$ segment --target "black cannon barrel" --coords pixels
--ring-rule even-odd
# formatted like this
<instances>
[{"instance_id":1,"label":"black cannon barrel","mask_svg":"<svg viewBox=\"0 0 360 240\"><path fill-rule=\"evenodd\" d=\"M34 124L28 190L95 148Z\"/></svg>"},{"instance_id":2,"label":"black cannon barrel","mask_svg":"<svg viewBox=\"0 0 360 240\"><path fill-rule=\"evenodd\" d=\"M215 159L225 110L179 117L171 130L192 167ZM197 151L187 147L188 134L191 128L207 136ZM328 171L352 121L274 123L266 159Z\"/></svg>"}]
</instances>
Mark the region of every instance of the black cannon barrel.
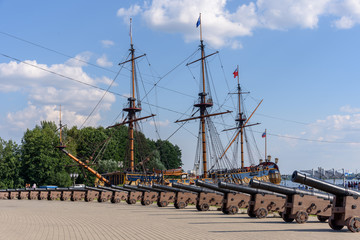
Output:
<instances>
[{"instance_id":1,"label":"black cannon barrel","mask_svg":"<svg viewBox=\"0 0 360 240\"><path fill-rule=\"evenodd\" d=\"M98 188L103 189L108 191L117 192L122 192L124 191L120 190L108 187L102 186L98 186Z\"/></svg>"},{"instance_id":2,"label":"black cannon barrel","mask_svg":"<svg viewBox=\"0 0 360 240\"><path fill-rule=\"evenodd\" d=\"M205 188L196 186L181 184L177 183L173 183L172 185L173 187L183 189L191 192L202 193L200 192L211 193L215 193L224 194L222 193L216 192L212 190Z\"/></svg>"},{"instance_id":3,"label":"black cannon barrel","mask_svg":"<svg viewBox=\"0 0 360 240\"><path fill-rule=\"evenodd\" d=\"M155 188L170 192L184 192L184 190L177 188L172 187L164 185L157 184L153 184L152 187Z\"/></svg>"},{"instance_id":4,"label":"black cannon barrel","mask_svg":"<svg viewBox=\"0 0 360 240\"><path fill-rule=\"evenodd\" d=\"M69 187L69 190L74 191L88 191L83 187ZM37 188L36 190L38 190Z\"/></svg>"},{"instance_id":5,"label":"black cannon barrel","mask_svg":"<svg viewBox=\"0 0 360 240\"><path fill-rule=\"evenodd\" d=\"M112 185L111 184L111 188L117 189L118 190L127 191L128 192L133 191L133 190L118 186Z\"/></svg>"},{"instance_id":6,"label":"black cannon barrel","mask_svg":"<svg viewBox=\"0 0 360 240\"><path fill-rule=\"evenodd\" d=\"M127 185L123 185L124 188L129 189L135 191L143 192L147 192L148 190L143 189L139 188L136 186Z\"/></svg>"},{"instance_id":7,"label":"black cannon barrel","mask_svg":"<svg viewBox=\"0 0 360 240\"><path fill-rule=\"evenodd\" d=\"M36 188L33 190L38 191L48 191L48 189L44 188ZM14 190L14 189L13 188L13 190Z\"/></svg>"},{"instance_id":8,"label":"black cannon barrel","mask_svg":"<svg viewBox=\"0 0 360 240\"><path fill-rule=\"evenodd\" d=\"M138 184L138 188L143 189L150 191L157 192L164 192L164 190L156 188L151 187L151 186L140 184Z\"/></svg>"},{"instance_id":9,"label":"black cannon barrel","mask_svg":"<svg viewBox=\"0 0 360 240\"><path fill-rule=\"evenodd\" d=\"M277 193L283 194L289 196L297 194L310 195L318 197L323 199L332 201L333 200L333 196L327 193L323 193L310 191L304 190L273 184L274 183L262 182L260 181L252 178L249 184L251 187L270 191Z\"/></svg>"},{"instance_id":10,"label":"black cannon barrel","mask_svg":"<svg viewBox=\"0 0 360 240\"><path fill-rule=\"evenodd\" d=\"M203 181L198 180L194 183L198 186L210 189L218 192L227 193L233 193L235 192L228 189L218 187L218 185L204 182L205 181Z\"/></svg>"},{"instance_id":11,"label":"black cannon barrel","mask_svg":"<svg viewBox=\"0 0 360 240\"><path fill-rule=\"evenodd\" d=\"M66 187L58 187L54 190L59 191L67 191L70 189Z\"/></svg>"},{"instance_id":12,"label":"black cannon barrel","mask_svg":"<svg viewBox=\"0 0 360 240\"><path fill-rule=\"evenodd\" d=\"M92 187L86 186L85 189L88 190L96 191L101 192L105 191L105 190L100 188L94 187Z\"/></svg>"},{"instance_id":13,"label":"black cannon barrel","mask_svg":"<svg viewBox=\"0 0 360 240\"><path fill-rule=\"evenodd\" d=\"M254 194L276 194L273 192L267 191L254 188L252 188L247 186L236 184L223 182L219 182L218 185L221 188L223 188L235 191L249 194L253 195ZM282 196L284 195L278 194L275 195Z\"/></svg>"},{"instance_id":14,"label":"black cannon barrel","mask_svg":"<svg viewBox=\"0 0 360 240\"><path fill-rule=\"evenodd\" d=\"M330 193L337 196L360 196L360 192L355 191L344 188L324 181L311 177L297 171L294 171L292 175L292 181L295 182L307 185L314 188Z\"/></svg>"}]
</instances>

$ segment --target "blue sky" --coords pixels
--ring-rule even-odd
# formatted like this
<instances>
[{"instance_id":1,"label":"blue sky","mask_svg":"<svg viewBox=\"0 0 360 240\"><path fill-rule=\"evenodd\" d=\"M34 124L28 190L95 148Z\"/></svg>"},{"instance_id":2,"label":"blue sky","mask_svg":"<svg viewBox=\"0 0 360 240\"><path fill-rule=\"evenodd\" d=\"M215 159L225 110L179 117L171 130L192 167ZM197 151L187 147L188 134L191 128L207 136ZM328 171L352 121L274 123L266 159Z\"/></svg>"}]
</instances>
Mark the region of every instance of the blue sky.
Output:
<instances>
[{"instance_id":1,"label":"blue sky","mask_svg":"<svg viewBox=\"0 0 360 240\"><path fill-rule=\"evenodd\" d=\"M173 122L190 114L199 89L197 80L193 80L193 75L198 79L200 66L195 64L188 69L185 65L186 61L166 76L168 72L197 50L199 42L199 29L194 28L200 11L202 15L203 36L208 54L218 50L220 54L209 59L217 100L222 104L228 97L228 92L235 89L236 82L231 76L237 64L240 68L240 80L244 89L251 92L245 101L249 115L261 99L265 99L251 121L262 123L252 129L262 156L264 151L264 141L260 136L266 127L268 134L268 154L280 159L279 164L283 173L290 173L294 170L322 167L358 171L360 136L360 107L358 93L360 89L358 59L360 55L359 44L360 0L297 0L277 0L239 1L232 0L134 1L63 1L59 2L41 1L20 1L0 0L0 112L0 137L20 142L23 132L44 120L58 121L59 105L63 106L63 121L69 126L81 126L96 104L103 95L103 91L44 71L34 67L40 67L101 88L107 87L120 69L118 65L127 55L129 47L129 18L133 17L133 37L137 54L147 53L147 57L138 62L145 88L140 90L142 97L160 77L165 76L143 102L143 117L152 112L157 114L156 119L162 140L167 138L179 127ZM111 90L118 94L107 94L102 102L85 126L107 126L112 124L126 102L126 97L129 93L129 71L123 69ZM189 123L169 140L182 148L184 169L192 169L194 161L196 138L192 133L197 132L198 122ZM154 140L158 137L150 120L143 123L144 132ZM214 118L215 123L225 121L228 126L233 124L234 115L223 118ZM227 101L223 108L212 110L234 110L233 102ZM224 146L228 140L228 136L220 132ZM161 107L150 109L147 101ZM25 61L33 66L17 62L10 58ZM85 62L71 59L67 56L75 57ZM219 132L226 126L218 125ZM199 55L190 58L194 61Z\"/></svg>"}]
</instances>

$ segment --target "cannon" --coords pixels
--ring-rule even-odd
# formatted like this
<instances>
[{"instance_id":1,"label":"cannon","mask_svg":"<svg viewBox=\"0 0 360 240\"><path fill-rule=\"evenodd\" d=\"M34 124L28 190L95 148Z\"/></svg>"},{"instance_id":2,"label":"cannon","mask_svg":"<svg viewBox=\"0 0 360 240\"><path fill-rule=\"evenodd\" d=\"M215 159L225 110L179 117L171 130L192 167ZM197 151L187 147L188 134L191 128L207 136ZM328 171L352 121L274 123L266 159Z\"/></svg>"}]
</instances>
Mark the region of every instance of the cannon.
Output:
<instances>
[{"instance_id":1,"label":"cannon","mask_svg":"<svg viewBox=\"0 0 360 240\"><path fill-rule=\"evenodd\" d=\"M72 187L68 189L73 193L71 193L71 197L70 200L73 201L78 201L84 199L86 196L87 190L84 188L75 188Z\"/></svg>"},{"instance_id":2,"label":"cannon","mask_svg":"<svg viewBox=\"0 0 360 240\"><path fill-rule=\"evenodd\" d=\"M165 191L175 193L175 196L174 205L176 209L183 209L189 204L196 204L197 200L197 194L195 193L184 190L177 188L172 187L163 185L157 185L158 188Z\"/></svg>"},{"instance_id":3,"label":"cannon","mask_svg":"<svg viewBox=\"0 0 360 240\"><path fill-rule=\"evenodd\" d=\"M112 185L111 184L111 188L128 192L128 196L126 202L129 204L136 204L137 201L141 201L143 193L141 191L137 191L130 189L118 186Z\"/></svg>"},{"instance_id":4,"label":"cannon","mask_svg":"<svg viewBox=\"0 0 360 240\"><path fill-rule=\"evenodd\" d=\"M281 194L276 194L272 192L256 189L241 185L231 183L219 182L218 185L219 187L239 192L250 194L250 198L249 205L247 211L248 215L253 218L255 217L260 218L264 218L271 212L277 211L281 214L284 210L285 203L286 199L286 196Z\"/></svg>"},{"instance_id":5,"label":"cannon","mask_svg":"<svg viewBox=\"0 0 360 240\"><path fill-rule=\"evenodd\" d=\"M220 208L222 207L224 197L224 193L220 192L218 192L205 188L201 187L182 184L177 183L173 183L172 185L173 187L183 189L197 194L197 198L196 207L198 211L208 211L210 208L210 206L216 206Z\"/></svg>"},{"instance_id":6,"label":"cannon","mask_svg":"<svg viewBox=\"0 0 360 240\"><path fill-rule=\"evenodd\" d=\"M94 187L90 187L86 186L85 188L87 191L85 198L85 201L92 201L96 198L98 202L105 202L111 199L112 195L112 192L109 191L101 188Z\"/></svg>"},{"instance_id":7,"label":"cannon","mask_svg":"<svg viewBox=\"0 0 360 240\"><path fill-rule=\"evenodd\" d=\"M69 188L65 188L59 187L55 189L55 190L60 192L60 196L59 196L61 201L65 201L70 199L72 194L72 192Z\"/></svg>"},{"instance_id":8,"label":"cannon","mask_svg":"<svg viewBox=\"0 0 360 240\"><path fill-rule=\"evenodd\" d=\"M176 193L172 191L165 190L163 187L165 186L163 185L157 184L153 184L152 187L154 189L156 189L160 190L159 196L157 201L157 205L160 207L164 207L168 206L169 203L174 203L175 201L175 197Z\"/></svg>"},{"instance_id":9,"label":"cannon","mask_svg":"<svg viewBox=\"0 0 360 240\"><path fill-rule=\"evenodd\" d=\"M158 193L154 191L146 190L147 189L138 188L137 186L125 185L123 187L131 190L136 191L142 192L141 203L142 205L146 206L151 204L155 201L156 201L158 197Z\"/></svg>"},{"instance_id":10,"label":"cannon","mask_svg":"<svg viewBox=\"0 0 360 240\"><path fill-rule=\"evenodd\" d=\"M49 193L47 197L48 200L55 200L61 198L62 191L57 188L53 189L55 188L48 188L46 189L50 192Z\"/></svg>"},{"instance_id":11,"label":"cannon","mask_svg":"<svg viewBox=\"0 0 360 240\"><path fill-rule=\"evenodd\" d=\"M120 203L122 201L127 201L129 193L128 191L123 191L118 189L110 188L111 187L98 186L98 188L106 190L112 193L110 202L111 201L113 203Z\"/></svg>"},{"instance_id":12,"label":"cannon","mask_svg":"<svg viewBox=\"0 0 360 240\"><path fill-rule=\"evenodd\" d=\"M29 199L30 191L30 190L25 188L22 188L18 189L14 189L19 192L18 199L22 200L25 199Z\"/></svg>"},{"instance_id":13,"label":"cannon","mask_svg":"<svg viewBox=\"0 0 360 240\"><path fill-rule=\"evenodd\" d=\"M94 200L94 199L98 199L98 198L100 194L100 190L96 188L92 187L85 186L85 190L87 190L85 196L85 200L86 202L90 202Z\"/></svg>"},{"instance_id":14,"label":"cannon","mask_svg":"<svg viewBox=\"0 0 360 240\"><path fill-rule=\"evenodd\" d=\"M331 215L331 204L333 200L333 196L329 194L311 191L301 190L300 189L277 185L270 183L265 182L261 182L255 179L251 179L249 184L251 187L270 191L286 195L286 200L284 212L282 213L282 217L285 222L291 222L295 219L297 223L306 223L310 214L317 215L318 221L325 222Z\"/></svg>"},{"instance_id":15,"label":"cannon","mask_svg":"<svg viewBox=\"0 0 360 240\"><path fill-rule=\"evenodd\" d=\"M218 185L213 184L204 182L199 180L195 182L197 186L204 187L218 192L222 192L224 195L223 203L222 208L221 208L224 214L236 214L239 210L239 208L248 208L248 203L250 200L250 195L245 193L242 193L218 187Z\"/></svg>"},{"instance_id":16,"label":"cannon","mask_svg":"<svg viewBox=\"0 0 360 240\"><path fill-rule=\"evenodd\" d=\"M292 176L292 181L306 185L334 195L335 196L333 202L331 211L331 215L328 222L330 227L334 230L340 230L346 225L348 229L352 232L360 232L360 192L355 191L344 188L306 175L295 170Z\"/></svg>"},{"instance_id":17,"label":"cannon","mask_svg":"<svg viewBox=\"0 0 360 240\"><path fill-rule=\"evenodd\" d=\"M35 188L34 191L37 192L38 192L38 200L47 200L49 195L49 193L50 191L45 188Z\"/></svg>"},{"instance_id":18,"label":"cannon","mask_svg":"<svg viewBox=\"0 0 360 240\"><path fill-rule=\"evenodd\" d=\"M9 193L8 199L14 200L12 199L18 199L19 197L19 191L16 191L16 189L7 189L7 190Z\"/></svg>"},{"instance_id":19,"label":"cannon","mask_svg":"<svg viewBox=\"0 0 360 240\"><path fill-rule=\"evenodd\" d=\"M9 199L9 192L5 189L1 189L0 192L0 199Z\"/></svg>"}]
</instances>

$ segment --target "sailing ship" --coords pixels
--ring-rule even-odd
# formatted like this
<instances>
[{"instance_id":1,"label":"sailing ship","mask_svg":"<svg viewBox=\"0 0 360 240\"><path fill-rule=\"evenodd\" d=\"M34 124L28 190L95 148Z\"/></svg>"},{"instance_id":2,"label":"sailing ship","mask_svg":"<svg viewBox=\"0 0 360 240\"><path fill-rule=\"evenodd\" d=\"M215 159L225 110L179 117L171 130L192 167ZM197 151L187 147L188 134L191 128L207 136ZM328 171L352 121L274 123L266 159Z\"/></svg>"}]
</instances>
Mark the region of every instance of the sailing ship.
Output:
<instances>
[{"instance_id":1,"label":"sailing ship","mask_svg":"<svg viewBox=\"0 0 360 240\"><path fill-rule=\"evenodd\" d=\"M194 164L195 172L199 172L202 167L201 173L196 176L188 176L181 168L166 170L147 170L145 166L150 156L143 157L135 165L135 141L136 127L138 122L155 116L154 114L144 117L139 116L142 110L141 103L138 96L135 61L145 55L136 56L132 37L131 20L130 18L130 59L119 64L119 66L130 62L131 68L130 95L127 100L127 104L123 111L126 115L123 121L107 128L112 128L127 125L128 129L128 146L129 152L127 161L128 165L123 171L109 172L96 177L108 184L135 184L147 182L154 182L166 184L170 184L173 182L180 182L189 184L193 184L196 179L200 178L207 182L228 181L239 183L246 183L252 178L275 183L280 183L281 178L277 162L271 162L269 158L257 165L253 164L248 167L244 166L244 146L245 129L253 125L248 123L253 114L253 112L248 119L242 111L241 90L240 84L238 76L238 112L236 121L238 125L233 129L238 132L225 150L221 144L221 140L211 119L211 117L232 113L230 111L211 113L211 110L214 104L212 99L207 72L207 58L218 53L218 52L206 55L204 42L202 38L201 14L200 14L197 26L200 26L200 44L199 49L201 53L200 58L187 64L200 63L201 67L201 72L200 91L197 101L194 106L200 114L194 118L194 113L191 118L176 121L176 123L181 123L200 119L198 142L196 158ZM241 167L236 167L236 164L231 165L229 158L226 154L233 142L237 141L240 135L241 157ZM76 158L61 148L63 152L73 159L78 162ZM235 156L232 162L236 162L237 158ZM213 147L216 141L216 147ZM138 171L142 168L143 171Z\"/></svg>"},{"instance_id":2,"label":"sailing ship","mask_svg":"<svg viewBox=\"0 0 360 240\"><path fill-rule=\"evenodd\" d=\"M253 164L249 167L245 167L244 160L244 145L245 129L256 124L247 124L262 101L258 105L248 119L242 110L242 93L240 85L239 76L237 73L238 84L237 89L238 100L237 126L229 130L236 130L237 132L235 136L228 145L225 150L222 146L211 117L224 114L230 113L230 111L215 113L210 113L210 109L213 107L213 103L210 90L207 70L208 68L206 59L211 56L219 52L206 55L204 42L202 38L202 34L201 13L196 26L200 26L200 44L199 48L201 52L201 58L187 64L187 66L196 62L200 62L201 68L200 92L198 100L193 106L198 109L199 116L176 121L178 123L200 119L198 142L196 157L194 166L194 170L197 174L196 177L208 182L229 181L242 184L247 183L253 178L264 181L269 181L273 183L279 184L281 180L281 175L277 165L278 159L271 163L271 156L265 157L265 161L260 160L258 165ZM226 154L233 143L239 139L240 135L241 161L241 167L235 167L237 164L232 164ZM214 159L213 164L209 164L208 159ZM237 158L235 155L232 162L236 162Z\"/></svg>"}]
</instances>

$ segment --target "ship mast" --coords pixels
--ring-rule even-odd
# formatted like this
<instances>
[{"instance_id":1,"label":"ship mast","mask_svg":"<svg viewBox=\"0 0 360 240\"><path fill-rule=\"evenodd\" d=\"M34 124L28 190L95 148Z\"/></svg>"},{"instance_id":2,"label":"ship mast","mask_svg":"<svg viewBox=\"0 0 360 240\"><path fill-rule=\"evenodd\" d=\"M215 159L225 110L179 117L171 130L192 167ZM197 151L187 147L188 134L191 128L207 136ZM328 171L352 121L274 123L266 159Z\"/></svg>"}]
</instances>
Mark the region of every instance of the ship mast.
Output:
<instances>
[{"instance_id":1,"label":"ship mast","mask_svg":"<svg viewBox=\"0 0 360 240\"><path fill-rule=\"evenodd\" d=\"M187 64L187 66L201 60L201 69L202 85L201 90L203 91L199 93L199 102L193 106L199 108L200 116L192 118L181 120L176 121L176 123L197 119L200 119L201 136L202 144L202 155L203 175L204 179L208 177L207 156L206 128L205 122L207 117L218 115L226 113L230 113L230 111L219 113L212 114L208 114L207 109L208 108L213 106L213 103L211 97L207 99L205 75L205 59L208 57L218 53L218 52L213 53L209 55L205 56L205 46L203 42L202 35L201 13L200 13L198 22L197 26L200 25L200 42L201 58L192 62Z\"/></svg>"},{"instance_id":2,"label":"ship mast","mask_svg":"<svg viewBox=\"0 0 360 240\"><path fill-rule=\"evenodd\" d=\"M131 62L131 95L128 99L128 106L122 110L127 113L127 118L121 123L110 126L108 128L116 127L122 125L128 124L128 128L129 150L130 151L129 158L129 167L131 172L135 172L135 159L134 138L134 129L136 122L141 120L155 116L154 114L144 117L140 118L136 118L136 113L141 112L142 109L139 100L137 105L136 102L136 94L135 96L136 90L136 77L135 60L142 57L146 56L146 54L139 56L135 57L135 51L133 43L132 34L132 20L130 17L130 47L129 52L130 50L131 59L126 61L118 64L120 65Z\"/></svg>"},{"instance_id":3,"label":"ship mast","mask_svg":"<svg viewBox=\"0 0 360 240\"><path fill-rule=\"evenodd\" d=\"M202 90L203 90L199 95L201 98L200 104L195 104L194 106L199 108L200 110L202 137L202 154L203 164L204 178L207 178L207 160L206 145L205 124L205 117L206 108L213 106L212 101L209 101L209 103L206 103L206 95L207 95L205 91L205 53L204 49L205 47L203 43L202 36L202 35L201 12L200 14L200 39L201 57L202 77L202 83L203 87Z\"/></svg>"},{"instance_id":4,"label":"ship mast","mask_svg":"<svg viewBox=\"0 0 360 240\"><path fill-rule=\"evenodd\" d=\"M251 118L262 102L263 100L260 101L260 102L252 113L249 118L246 118L245 114L242 112L242 108L241 95L250 92L242 92L241 89L239 78L239 67L237 64L237 70L236 68L237 76L237 80L238 84L237 86L238 104L238 116L239 117L234 120L238 122L237 127L229 129L223 130L226 131L231 130L238 129L238 132L233 139L228 145L226 149L220 158L221 159L222 159L230 147L235 141L240 134L240 138L241 158L241 168L244 168L244 131L245 127L247 127L257 125L261 123L249 124L247 124L248 122Z\"/></svg>"},{"instance_id":5,"label":"ship mast","mask_svg":"<svg viewBox=\"0 0 360 240\"><path fill-rule=\"evenodd\" d=\"M239 78L239 67L237 64L237 80L238 84L237 88L238 102L238 118L234 120L238 122L238 127L240 130L240 137L241 155L241 168L244 168L244 123L246 120L246 118L242 111L241 104L241 94L244 94L241 92L241 88Z\"/></svg>"},{"instance_id":6,"label":"ship mast","mask_svg":"<svg viewBox=\"0 0 360 240\"><path fill-rule=\"evenodd\" d=\"M130 155L130 168L132 173L134 170L134 122L131 121L135 118L135 113L141 111L141 108L135 108L135 99L136 101L135 94L135 65L134 58L135 50L133 46L132 35L132 20L130 17L130 42L131 62L132 83L132 97L128 98L129 105L130 107L126 109L122 109L128 112L129 128L129 135Z\"/></svg>"}]
</instances>

